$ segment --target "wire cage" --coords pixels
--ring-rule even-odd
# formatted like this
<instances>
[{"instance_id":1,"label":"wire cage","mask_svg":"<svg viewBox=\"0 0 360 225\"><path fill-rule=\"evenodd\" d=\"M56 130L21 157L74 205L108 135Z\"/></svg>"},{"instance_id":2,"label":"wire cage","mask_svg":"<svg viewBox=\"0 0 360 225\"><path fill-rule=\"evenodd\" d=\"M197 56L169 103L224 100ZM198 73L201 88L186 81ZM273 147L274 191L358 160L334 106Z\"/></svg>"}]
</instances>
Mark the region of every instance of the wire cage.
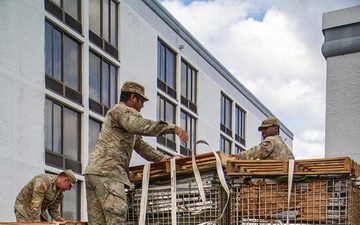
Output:
<instances>
[{"instance_id":1,"label":"wire cage","mask_svg":"<svg viewBox=\"0 0 360 225\"><path fill-rule=\"evenodd\" d=\"M223 225L229 225L228 211L229 207L226 207L226 211L220 219L220 217L226 204L227 196L220 184L213 182L205 182L204 187L206 202L203 203L197 186L192 177L190 182L182 183L176 185L176 219L178 225L196 225L207 222L212 224ZM171 214L171 188L167 185L157 186L152 185L148 190L148 197L146 213L146 225L172 225ZM128 225L137 224L140 212L140 206L142 190L140 187L127 193L129 207L127 223Z\"/></svg>"},{"instance_id":2,"label":"wire cage","mask_svg":"<svg viewBox=\"0 0 360 225\"><path fill-rule=\"evenodd\" d=\"M289 206L288 205L288 183L270 183L264 182L261 184L239 184L231 188L230 219L232 225L238 224L247 225L264 224L268 225L273 224L285 224L289 215L289 222L294 225L313 224L351 225L360 224L359 206L360 192L354 181L350 179L327 178L303 182L293 183L291 191Z\"/></svg>"}]
</instances>

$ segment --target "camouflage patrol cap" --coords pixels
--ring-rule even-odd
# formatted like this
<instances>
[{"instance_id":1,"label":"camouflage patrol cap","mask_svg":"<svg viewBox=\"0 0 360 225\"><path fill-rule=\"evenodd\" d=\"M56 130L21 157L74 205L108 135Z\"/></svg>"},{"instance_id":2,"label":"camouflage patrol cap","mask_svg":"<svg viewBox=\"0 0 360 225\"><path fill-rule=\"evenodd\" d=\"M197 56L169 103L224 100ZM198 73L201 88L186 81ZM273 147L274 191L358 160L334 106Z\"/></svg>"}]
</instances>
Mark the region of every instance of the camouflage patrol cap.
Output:
<instances>
[{"instance_id":1,"label":"camouflage patrol cap","mask_svg":"<svg viewBox=\"0 0 360 225\"><path fill-rule=\"evenodd\" d=\"M149 100L145 95L145 88L141 85L135 82L130 81L126 81L123 85L121 91L134 93L138 94L142 97L144 101L149 101Z\"/></svg>"},{"instance_id":2,"label":"camouflage patrol cap","mask_svg":"<svg viewBox=\"0 0 360 225\"><path fill-rule=\"evenodd\" d=\"M72 170L68 169L70 170L65 170L64 172L67 176L69 179L71 183L72 188L75 188L75 186L74 186L77 181L77 180Z\"/></svg>"},{"instance_id":3,"label":"camouflage patrol cap","mask_svg":"<svg viewBox=\"0 0 360 225\"><path fill-rule=\"evenodd\" d=\"M280 123L278 119L276 118L269 118L265 119L262 123L260 127L259 125L258 131L260 131L264 128L273 126L277 126L280 127Z\"/></svg>"}]
</instances>

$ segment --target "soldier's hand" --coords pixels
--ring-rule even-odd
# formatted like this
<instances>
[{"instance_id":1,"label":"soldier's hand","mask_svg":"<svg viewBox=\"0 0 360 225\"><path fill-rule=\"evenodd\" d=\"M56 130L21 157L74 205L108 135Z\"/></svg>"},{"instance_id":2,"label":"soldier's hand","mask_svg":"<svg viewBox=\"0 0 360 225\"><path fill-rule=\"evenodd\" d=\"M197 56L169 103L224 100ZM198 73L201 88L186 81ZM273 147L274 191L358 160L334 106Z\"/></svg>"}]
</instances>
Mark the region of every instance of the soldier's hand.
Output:
<instances>
[{"instance_id":1,"label":"soldier's hand","mask_svg":"<svg viewBox=\"0 0 360 225\"><path fill-rule=\"evenodd\" d=\"M177 136L178 135L182 143L186 144L188 141L188 135L186 131L177 126L176 125L174 132Z\"/></svg>"}]
</instances>

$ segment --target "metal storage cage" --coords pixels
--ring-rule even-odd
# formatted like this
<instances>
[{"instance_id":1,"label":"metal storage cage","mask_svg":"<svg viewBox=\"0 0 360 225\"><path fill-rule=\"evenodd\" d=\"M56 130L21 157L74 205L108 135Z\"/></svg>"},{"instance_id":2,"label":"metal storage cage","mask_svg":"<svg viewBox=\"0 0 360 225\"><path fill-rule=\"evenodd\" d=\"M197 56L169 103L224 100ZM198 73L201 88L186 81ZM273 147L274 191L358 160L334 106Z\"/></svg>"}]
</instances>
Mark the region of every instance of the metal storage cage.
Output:
<instances>
[{"instance_id":1,"label":"metal storage cage","mask_svg":"<svg viewBox=\"0 0 360 225\"><path fill-rule=\"evenodd\" d=\"M290 200L290 207L288 208L288 183L277 183L247 184L240 184L231 188L231 205L230 220L232 225L239 224L249 225L262 224L266 225L275 224L286 224L288 212L290 224L296 225L311 224L353 225L360 224L360 213L359 209L360 191L353 180L349 179L329 178L323 179L316 179L306 182L293 183Z\"/></svg>"},{"instance_id":2,"label":"metal storage cage","mask_svg":"<svg viewBox=\"0 0 360 225\"><path fill-rule=\"evenodd\" d=\"M202 202L198 188L193 178L189 178L179 181L176 187L176 209L177 225L195 225L207 222L213 221L212 224L223 225L229 225L228 211L224 212L224 216L218 220L225 206L227 198L226 194L221 185L212 179L212 181L208 180L206 182L206 177L202 176L206 198L205 204ZM152 185L148 190L148 197L146 213L146 225L171 225L171 189L169 185L161 186ZM127 223L128 225L137 224L140 212L140 206L142 190L141 188L128 192L127 194L129 206Z\"/></svg>"}]
</instances>

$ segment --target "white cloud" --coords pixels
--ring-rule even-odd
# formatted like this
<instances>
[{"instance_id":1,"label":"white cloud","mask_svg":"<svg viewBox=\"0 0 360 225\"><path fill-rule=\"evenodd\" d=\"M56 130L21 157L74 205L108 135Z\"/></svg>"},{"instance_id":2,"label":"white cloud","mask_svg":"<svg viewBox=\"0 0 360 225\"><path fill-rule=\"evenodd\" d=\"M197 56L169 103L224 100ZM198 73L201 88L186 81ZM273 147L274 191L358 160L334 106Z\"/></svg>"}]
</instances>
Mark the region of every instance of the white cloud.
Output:
<instances>
[{"instance_id":1,"label":"white cloud","mask_svg":"<svg viewBox=\"0 0 360 225\"><path fill-rule=\"evenodd\" d=\"M242 0L186 1L185 5L181 0L166 0L161 2L198 40L212 54L271 111L294 133L294 153L296 158L324 158L325 91L326 67L326 61L321 53L321 47L323 43L322 26L322 13L360 4L360 0L329 0L325 1L303 0Z\"/></svg>"}]
</instances>

